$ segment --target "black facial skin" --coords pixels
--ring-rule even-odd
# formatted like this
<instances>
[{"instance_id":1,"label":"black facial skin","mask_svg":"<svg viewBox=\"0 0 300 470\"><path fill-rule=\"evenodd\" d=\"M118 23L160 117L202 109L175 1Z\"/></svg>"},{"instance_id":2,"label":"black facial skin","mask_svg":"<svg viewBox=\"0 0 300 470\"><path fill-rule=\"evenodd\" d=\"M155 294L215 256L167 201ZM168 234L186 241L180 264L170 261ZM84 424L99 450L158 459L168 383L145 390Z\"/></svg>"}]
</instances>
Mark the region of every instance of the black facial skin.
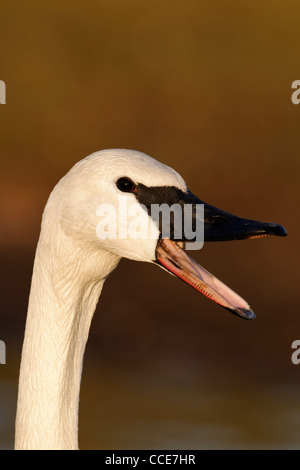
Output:
<instances>
[{"instance_id":1,"label":"black facial skin","mask_svg":"<svg viewBox=\"0 0 300 470\"><path fill-rule=\"evenodd\" d=\"M170 206L174 204L179 204L183 207L186 204L193 204L193 218L195 215L195 210L196 204L204 204L204 241L217 241L240 240L262 235L266 235L287 236L286 230L280 225L272 223L266 223L254 220L241 218L224 211L216 208L200 200L188 190L185 192L173 186L166 186L148 187L140 183L136 184L134 194L138 202L147 208L149 215L151 215L151 205L156 204L160 205L164 203ZM174 218L171 211L171 218L170 239L175 240L174 235ZM183 235L180 240L186 241Z\"/></svg>"}]
</instances>

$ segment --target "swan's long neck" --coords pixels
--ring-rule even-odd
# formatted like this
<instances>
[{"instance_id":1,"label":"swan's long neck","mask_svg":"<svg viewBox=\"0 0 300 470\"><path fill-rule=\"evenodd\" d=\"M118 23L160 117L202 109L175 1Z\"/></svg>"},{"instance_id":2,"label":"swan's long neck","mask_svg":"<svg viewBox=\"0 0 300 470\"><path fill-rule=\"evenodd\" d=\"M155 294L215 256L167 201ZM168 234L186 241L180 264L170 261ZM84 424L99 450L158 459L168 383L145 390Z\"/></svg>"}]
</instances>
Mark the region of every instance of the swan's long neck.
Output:
<instances>
[{"instance_id":1,"label":"swan's long neck","mask_svg":"<svg viewBox=\"0 0 300 470\"><path fill-rule=\"evenodd\" d=\"M78 449L78 406L83 356L92 318L105 278L117 265L119 258L106 252L93 253L78 253L66 238L54 249L48 239L41 234L35 260L29 303L20 374L16 427L15 449Z\"/></svg>"}]
</instances>

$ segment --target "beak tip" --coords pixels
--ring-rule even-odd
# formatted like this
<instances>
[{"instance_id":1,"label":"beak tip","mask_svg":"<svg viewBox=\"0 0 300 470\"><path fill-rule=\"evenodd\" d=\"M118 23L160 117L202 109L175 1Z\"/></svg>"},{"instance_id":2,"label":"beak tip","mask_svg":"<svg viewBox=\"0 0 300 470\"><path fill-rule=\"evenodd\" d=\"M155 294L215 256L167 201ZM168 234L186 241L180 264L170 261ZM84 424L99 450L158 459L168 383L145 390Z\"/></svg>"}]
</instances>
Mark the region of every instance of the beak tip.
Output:
<instances>
[{"instance_id":1,"label":"beak tip","mask_svg":"<svg viewBox=\"0 0 300 470\"><path fill-rule=\"evenodd\" d=\"M251 309L247 312L247 319L252 320L253 320L257 317L256 316L255 312Z\"/></svg>"},{"instance_id":2,"label":"beak tip","mask_svg":"<svg viewBox=\"0 0 300 470\"><path fill-rule=\"evenodd\" d=\"M235 310L234 309L234 314L235 313L242 318L248 320L253 320L256 318L256 314L254 312L251 308L247 309L239 308Z\"/></svg>"},{"instance_id":3,"label":"beak tip","mask_svg":"<svg viewBox=\"0 0 300 470\"><path fill-rule=\"evenodd\" d=\"M287 236L287 232L285 228L281 225L277 224L269 224L269 233L272 235L283 237L285 237Z\"/></svg>"}]
</instances>

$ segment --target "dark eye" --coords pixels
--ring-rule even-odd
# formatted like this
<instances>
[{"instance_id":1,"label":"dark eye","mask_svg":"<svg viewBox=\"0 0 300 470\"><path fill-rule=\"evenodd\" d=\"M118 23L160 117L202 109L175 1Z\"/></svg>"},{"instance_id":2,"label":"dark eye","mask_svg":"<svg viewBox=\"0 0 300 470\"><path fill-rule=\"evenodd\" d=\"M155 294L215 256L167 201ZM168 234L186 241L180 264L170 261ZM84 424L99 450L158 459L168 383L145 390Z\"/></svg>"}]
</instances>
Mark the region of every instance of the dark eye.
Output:
<instances>
[{"instance_id":1,"label":"dark eye","mask_svg":"<svg viewBox=\"0 0 300 470\"><path fill-rule=\"evenodd\" d=\"M136 191L137 188L136 187L132 180L126 177L122 177L117 180L116 184L119 190L123 192L132 192Z\"/></svg>"}]
</instances>

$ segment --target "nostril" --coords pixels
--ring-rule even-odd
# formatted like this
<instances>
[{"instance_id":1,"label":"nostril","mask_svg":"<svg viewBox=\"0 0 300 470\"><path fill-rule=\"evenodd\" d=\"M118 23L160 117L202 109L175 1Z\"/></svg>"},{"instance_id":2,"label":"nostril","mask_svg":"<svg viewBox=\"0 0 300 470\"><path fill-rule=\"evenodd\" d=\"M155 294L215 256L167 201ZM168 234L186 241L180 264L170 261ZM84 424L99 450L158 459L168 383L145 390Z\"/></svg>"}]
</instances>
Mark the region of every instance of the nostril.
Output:
<instances>
[{"instance_id":1,"label":"nostril","mask_svg":"<svg viewBox=\"0 0 300 470\"><path fill-rule=\"evenodd\" d=\"M205 223L215 224L219 224L224 223L228 221L228 218L226 216L222 215L215 215L205 218Z\"/></svg>"}]
</instances>

